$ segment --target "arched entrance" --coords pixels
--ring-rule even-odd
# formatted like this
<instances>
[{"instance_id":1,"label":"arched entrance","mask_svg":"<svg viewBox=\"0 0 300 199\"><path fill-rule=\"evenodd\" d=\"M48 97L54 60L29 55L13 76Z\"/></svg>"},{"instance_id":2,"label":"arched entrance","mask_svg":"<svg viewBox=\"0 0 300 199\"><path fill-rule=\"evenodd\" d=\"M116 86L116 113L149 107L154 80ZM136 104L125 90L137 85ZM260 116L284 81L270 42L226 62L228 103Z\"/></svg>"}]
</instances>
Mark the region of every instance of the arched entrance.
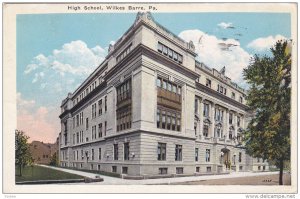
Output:
<instances>
[{"instance_id":1,"label":"arched entrance","mask_svg":"<svg viewBox=\"0 0 300 199\"><path fill-rule=\"evenodd\" d=\"M226 169L230 169L231 164L230 157L230 150L226 148L222 148L224 149L221 149L222 159L222 164L226 166L225 167Z\"/></svg>"}]
</instances>

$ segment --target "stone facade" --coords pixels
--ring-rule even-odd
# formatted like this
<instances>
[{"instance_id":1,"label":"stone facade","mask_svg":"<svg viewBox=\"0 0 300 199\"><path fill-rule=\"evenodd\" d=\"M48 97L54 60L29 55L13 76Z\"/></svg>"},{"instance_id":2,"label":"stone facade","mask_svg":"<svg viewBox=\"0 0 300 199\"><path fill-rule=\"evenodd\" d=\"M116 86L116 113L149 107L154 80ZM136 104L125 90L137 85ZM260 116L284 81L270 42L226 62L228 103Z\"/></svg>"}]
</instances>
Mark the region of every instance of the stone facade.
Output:
<instances>
[{"instance_id":1,"label":"stone facade","mask_svg":"<svg viewBox=\"0 0 300 199\"><path fill-rule=\"evenodd\" d=\"M61 110L60 157L61 166L104 171L135 176L180 175L191 175L205 173L218 173L231 171L268 170L268 165L262 161L258 162L246 154L241 142L243 130L247 124L249 115L246 111L245 98L245 91L225 76L225 69L219 71L210 68L195 60L196 55L194 46L192 42L186 43L156 22L149 13L139 13L134 23L129 29L115 44L110 46L107 57L100 65L73 93L69 93L66 99L62 101Z\"/></svg>"}]
</instances>

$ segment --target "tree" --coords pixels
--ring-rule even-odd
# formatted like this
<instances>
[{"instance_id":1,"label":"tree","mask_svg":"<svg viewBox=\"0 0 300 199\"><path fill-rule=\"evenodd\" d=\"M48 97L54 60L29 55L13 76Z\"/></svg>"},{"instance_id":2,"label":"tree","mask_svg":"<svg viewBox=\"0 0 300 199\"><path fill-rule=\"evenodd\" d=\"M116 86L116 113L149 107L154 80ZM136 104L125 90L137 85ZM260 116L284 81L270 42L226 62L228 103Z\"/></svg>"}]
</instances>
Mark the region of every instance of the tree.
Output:
<instances>
[{"instance_id":1,"label":"tree","mask_svg":"<svg viewBox=\"0 0 300 199\"><path fill-rule=\"evenodd\" d=\"M56 151L51 157L50 161L50 165L54 166L58 166L58 157Z\"/></svg>"},{"instance_id":2,"label":"tree","mask_svg":"<svg viewBox=\"0 0 300 199\"><path fill-rule=\"evenodd\" d=\"M258 157L272 161L280 168L279 183L281 186L283 183L283 175L284 161L290 160L290 121L291 99L291 56L289 44L287 41L279 41L271 49L272 56L261 56L255 55L248 67L244 69L243 75L250 87L247 98L247 103L250 109L255 115L250 122L245 132L245 145L247 152L254 157Z\"/></svg>"},{"instance_id":3,"label":"tree","mask_svg":"<svg viewBox=\"0 0 300 199\"><path fill-rule=\"evenodd\" d=\"M29 137L25 135L25 134L23 131L15 130L15 164L18 165L19 169L19 175L22 176L22 170L26 165L31 163L33 159L32 158L28 142Z\"/></svg>"}]
</instances>

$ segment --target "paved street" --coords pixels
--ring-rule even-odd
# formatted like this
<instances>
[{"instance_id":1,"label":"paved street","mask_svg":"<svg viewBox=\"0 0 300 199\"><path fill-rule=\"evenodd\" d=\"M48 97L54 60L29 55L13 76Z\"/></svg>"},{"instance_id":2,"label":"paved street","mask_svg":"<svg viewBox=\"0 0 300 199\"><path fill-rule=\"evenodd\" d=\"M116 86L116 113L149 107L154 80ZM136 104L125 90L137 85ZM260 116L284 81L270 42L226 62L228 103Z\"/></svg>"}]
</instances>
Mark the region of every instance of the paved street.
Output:
<instances>
[{"instance_id":1,"label":"paved street","mask_svg":"<svg viewBox=\"0 0 300 199\"><path fill-rule=\"evenodd\" d=\"M247 172L236 172L238 173L234 173L222 175L215 175L197 176L183 177L169 178L155 179L135 180L131 180L112 177L109 176L99 175L105 180L102 182L89 183L89 185L95 184L110 185L135 185L156 184L182 184L185 182L189 182L184 184L192 184L191 183L191 182L208 180L223 179L228 179L232 180L232 178L246 177L259 176L266 176L274 174L278 174L278 172L263 172L259 173ZM75 174L91 178L95 178L96 174L80 171L73 170L62 168L53 167L49 166L41 165L42 166L52 168L58 170ZM81 183L72 183L72 185L77 184L83 184Z\"/></svg>"}]
</instances>

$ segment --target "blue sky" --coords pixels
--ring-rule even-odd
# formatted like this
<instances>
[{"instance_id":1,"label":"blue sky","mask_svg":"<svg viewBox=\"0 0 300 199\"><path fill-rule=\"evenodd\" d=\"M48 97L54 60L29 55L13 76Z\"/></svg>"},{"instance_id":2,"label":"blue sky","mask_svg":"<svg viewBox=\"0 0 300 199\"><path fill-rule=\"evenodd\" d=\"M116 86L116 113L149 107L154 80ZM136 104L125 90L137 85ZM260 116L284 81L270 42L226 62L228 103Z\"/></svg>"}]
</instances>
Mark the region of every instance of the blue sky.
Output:
<instances>
[{"instance_id":1,"label":"blue sky","mask_svg":"<svg viewBox=\"0 0 300 199\"><path fill-rule=\"evenodd\" d=\"M72 92L105 57L109 43L116 41L135 21L136 13L129 14L114 13L116 14L51 14L17 15L17 72L18 112L18 128L24 129L34 139L48 138L44 141L53 141L60 130L58 117L61 100L66 96L68 92ZM174 33L187 41L192 40L199 55L198 60L202 61L209 66L219 69L225 65L228 71L227 75L240 84L244 85L241 73L242 69L247 65L249 58L254 54L268 54L268 50L272 42L279 38L291 38L291 22L289 13L156 13L152 15L156 21ZM223 42L227 44L235 44L235 47L230 47L230 51L220 50L219 44Z\"/></svg>"}]
</instances>

